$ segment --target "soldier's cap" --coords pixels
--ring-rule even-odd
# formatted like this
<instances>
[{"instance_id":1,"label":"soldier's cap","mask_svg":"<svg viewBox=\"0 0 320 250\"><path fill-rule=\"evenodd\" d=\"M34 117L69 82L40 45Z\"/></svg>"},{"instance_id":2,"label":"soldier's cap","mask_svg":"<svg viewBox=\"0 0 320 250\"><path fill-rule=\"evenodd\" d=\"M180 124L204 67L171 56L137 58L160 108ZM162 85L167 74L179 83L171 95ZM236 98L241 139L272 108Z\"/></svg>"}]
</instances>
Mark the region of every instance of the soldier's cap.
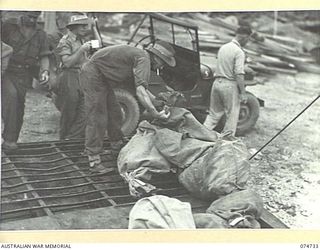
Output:
<instances>
[{"instance_id":1,"label":"soldier's cap","mask_svg":"<svg viewBox=\"0 0 320 250\"><path fill-rule=\"evenodd\" d=\"M67 28L73 25L84 25L89 24L89 19L87 15L83 14L76 14L78 15L73 15L70 17L70 21L69 22L66 26Z\"/></svg>"},{"instance_id":2,"label":"soldier's cap","mask_svg":"<svg viewBox=\"0 0 320 250\"><path fill-rule=\"evenodd\" d=\"M149 45L146 49L148 51L149 51L159 57L167 64L172 67L173 67L176 65L176 61L174 56L175 54L175 52L173 48L169 43L159 40L153 44Z\"/></svg>"},{"instance_id":3,"label":"soldier's cap","mask_svg":"<svg viewBox=\"0 0 320 250\"><path fill-rule=\"evenodd\" d=\"M248 26L241 26L236 30L236 34L243 35L247 35L249 36L253 33L250 27Z\"/></svg>"}]
</instances>

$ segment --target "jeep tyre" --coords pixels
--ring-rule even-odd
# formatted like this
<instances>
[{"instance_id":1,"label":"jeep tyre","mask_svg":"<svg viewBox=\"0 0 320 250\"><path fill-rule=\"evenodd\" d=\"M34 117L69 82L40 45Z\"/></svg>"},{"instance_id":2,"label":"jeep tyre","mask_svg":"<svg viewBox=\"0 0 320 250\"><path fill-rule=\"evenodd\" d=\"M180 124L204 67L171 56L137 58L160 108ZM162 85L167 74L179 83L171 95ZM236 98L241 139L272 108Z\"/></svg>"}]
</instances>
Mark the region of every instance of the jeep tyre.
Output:
<instances>
[{"instance_id":1,"label":"jeep tyre","mask_svg":"<svg viewBox=\"0 0 320 250\"><path fill-rule=\"evenodd\" d=\"M126 136L130 135L134 133L136 129L140 119L140 110L139 105L136 99L129 91L122 89L114 89L114 92L117 99L120 105L123 115L122 123L122 127L121 129L124 135Z\"/></svg>"},{"instance_id":2,"label":"jeep tyre","mask_svg":"<svg viewBox=\"0 0 320 250\"><path fill-rule=\"evenodd\" d=\"M242 103L240 107L239 119L238 121L236 135L241 136L253 128L259 116L259 111L260 107L258 99L251 93L250 92L246 92L248 98L246 103L244 104Z\"/></svg>"}]
</instances>

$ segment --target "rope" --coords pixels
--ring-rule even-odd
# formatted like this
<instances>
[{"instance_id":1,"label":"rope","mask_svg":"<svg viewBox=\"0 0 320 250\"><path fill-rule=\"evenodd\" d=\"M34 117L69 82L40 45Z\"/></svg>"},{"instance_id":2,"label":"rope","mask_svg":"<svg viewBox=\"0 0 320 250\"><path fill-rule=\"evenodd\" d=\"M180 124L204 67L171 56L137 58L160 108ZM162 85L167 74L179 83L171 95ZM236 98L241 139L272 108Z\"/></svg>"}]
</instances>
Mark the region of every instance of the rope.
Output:
<instances>
[{"instance_id":1,"label":"rope","mask_svg":"<svg viewBox=\"0 0 320 250\"><path fill-rule=\"evenodd\" d=\"M320 95L319 93L318 96L308 105L297 115L286 125L275 135L266 143L256 152L248 159L250 160L252 159L260 152L270 143L280 134L289 126L302 114L311 106L319 99Z\"/></svg>"}]
</instances>

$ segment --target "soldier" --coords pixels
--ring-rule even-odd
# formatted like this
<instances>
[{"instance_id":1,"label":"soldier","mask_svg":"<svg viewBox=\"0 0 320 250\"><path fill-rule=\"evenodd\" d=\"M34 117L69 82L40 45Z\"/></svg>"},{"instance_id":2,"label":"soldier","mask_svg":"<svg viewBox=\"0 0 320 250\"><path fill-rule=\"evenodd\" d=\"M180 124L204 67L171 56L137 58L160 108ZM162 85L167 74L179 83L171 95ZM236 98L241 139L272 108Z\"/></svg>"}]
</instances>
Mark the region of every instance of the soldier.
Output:
<instances>
[{"instance_id":1,"label":"soldier","mask_svg":"<svg viewBox=\"0 0 320 250\"><path fill-rule=\"evenodd\" d=\"M69 23L67 25L68 33L61 38L57 47L56 52L60 57L62 63L60 75L58 77L57 104L61 112L60 125L60 139L84 138L85 128L85 116L83 102L82 100L83 96L79 83L79 75L82 64L87 60L87 53L91 49L90 42L84 43L83 38L87 35L89 20L87 16L83 14L72 15Z\"/></svg>"},{"instance_id":2,"label":"soldier","mask_svg":"<svg viewBox=\"0 0 320 250\"><path fill-rule=\"evenodd\" d=\"M144 108L149 112L152 117L159 119L167 119L168 115L163 112L158 112L151 101L155 98L148 89L150 74L150 70L157 70L162 68L166 64L174 68L176 62L174 56L174 50L167 42L159 41L144 50L126 45L111 46L106 48L101 49L93 55L89 61L83 65L80 78L82 87L85 95L85 102L87 117L87 121L85 147L85 151L89 156L90 170L102 173L106 170L101 163L100 154L103 149L103 140L106 129L108 133L112 148L117 149L121 147L123 135L121 129L122 113L111 86L115 86L123 83L128 84L135 88L138 99Z\"/></svg>"},{"instance_id":3,"label":"soldier","mask_svg":"<svg viewBox=\"0 0 320 250\"><path fill-rule=\"evenodd\" d=\"M219 49L218 54L216 78L212 87L209 113L204 123L204 126L211 130L215 128L223 115L226 114L226 122L224 128L224 132L231 131L232 135L235 135L237 126L241 102L245 103L247 99L244 82L245 66L245 54L242 48L248 41L252 33L251 28L247 26L243 26L237 29L235 38L230 42L224 45Z\"/></svg>"},{"instance_id":4,"label":"soldier","mask_svg":"<svg viewBox=\"0 0 320 250\"><path fill-rule=\"evenodd\" d=\"M8 64L7 69L3 76L1 96L2 116L4 124L3 135L3 140L2 148L9 151L17 149L17 143L23 122L25 103L26 90L32 87L33 78L37 78L44 83L49 81L49 61L48 56L50 53L48 46L47 35L43 30L37 29L37 19L41 12L39 11L30 11L23 14L15 23L6 21L2 23L2 41L6 43L13 48L13 52Z\"/></svg>"}]
</instances>

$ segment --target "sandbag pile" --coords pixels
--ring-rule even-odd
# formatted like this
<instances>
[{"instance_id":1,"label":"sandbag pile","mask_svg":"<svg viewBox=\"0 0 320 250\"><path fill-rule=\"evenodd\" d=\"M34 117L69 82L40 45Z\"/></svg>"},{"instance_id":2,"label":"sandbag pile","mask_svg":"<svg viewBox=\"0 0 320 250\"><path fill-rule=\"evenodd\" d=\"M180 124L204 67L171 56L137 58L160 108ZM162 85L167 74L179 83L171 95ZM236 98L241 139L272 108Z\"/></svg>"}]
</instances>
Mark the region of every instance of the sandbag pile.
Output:
<instances>
[{"instance_id":1,"label":"sandbag pile","mask_svg":"<svg viewBox=\"0 0 320 250\"><path fill-rule=\"evenodd\" d=\"M236 190L241 190L244 188L249 177L249 164L247 160L247 154L246 149L242 142L238 141L230 141L220 140L216 142L215 146L210 148L200 157L189 167L179 175L179 180L188 191L198 197L205 199L210 199L219 197L223 195L228 194Z\"/></svg>"},{"instance_id":2,"label":"sandbag pile","mask_svg":"<svg viewBox=\"0 0 320 250\"><path fill-rule=\"evenodd\" d=\"M250 190L242 190L244 191L235 192L214 201L206 211L206 213L194 214L194 218L197 228L260 228L260 225L258 221L261 215L263 208L263 202L260 196L254 192Z\"/></svg>"},{"instance_id":3,"label":"sandbag pile","mask_svg":"<svg viewBox=\"0 0 320 250\"><path fill-rule=\"evenodd\" d=\"M130 194L135 197L140 197L145 194L149 194L157 189L153 186L144 182L150 180L153 174L169 173L172 167L170 163L160 153L154 144L157 134L157 128L146 121L142 121L139 125L136 133L119 153L117 161L118 169L121 176L128 182Z\"/></svg>"},{"instance_id":4,"label":"sandbag pile","mask_svg":"<svg viewBox=\"0 0 320 250\"><path fill-rule=\"evenodd\" d=\"M177 199L161 195L156 195L140 199L132 208L129 215L129 229L174 229L217 228L227 229L232 228L247 228L256 229L260 228L259 219L263 209L263 205L261 197L251 190L242 190L244 191L235 192L213 201L205 213L198 213L192 214L191 205L186 202L182 202Z\"/></svg>"},{"instance_id":5,"label":"sandbag pile","mask_svg":"<svg viewBox=\"0 0 320 250\"><path fill-rule=\"evenodd\" d=\"M166 196L160 195L154 195L156 196L147 197L140 199L134 206L130 212L129 217L129 229L196 229L191 209L191 205L186 202L182 202L174 198L170 198Z\"/></svg>"},{"instance_id":6,"label":"sandbag pile","mask_svg":"<svg viewBox=\"0 0 320 250\"><path fill-rule=\"evenodd\" d=\"M188 190L197 197L208 200L212 200L235 191L244 189L249 176L249 172L248 153L245 146L241 141L234 138L230 140L217 132L206 129L202 124L198 122L188 110L181 108L174 107L169 110L171 114L167 122L162 122L156 121L152 124L146 121L142 121L139 125L136 133L125 147L121 149L117 162L120 175L128 182L131 195L139 198L156 191L156 187L148 184L152 176L170 172L180 173L179 178L180 183Z\"/></svg>"}]
</instances>

